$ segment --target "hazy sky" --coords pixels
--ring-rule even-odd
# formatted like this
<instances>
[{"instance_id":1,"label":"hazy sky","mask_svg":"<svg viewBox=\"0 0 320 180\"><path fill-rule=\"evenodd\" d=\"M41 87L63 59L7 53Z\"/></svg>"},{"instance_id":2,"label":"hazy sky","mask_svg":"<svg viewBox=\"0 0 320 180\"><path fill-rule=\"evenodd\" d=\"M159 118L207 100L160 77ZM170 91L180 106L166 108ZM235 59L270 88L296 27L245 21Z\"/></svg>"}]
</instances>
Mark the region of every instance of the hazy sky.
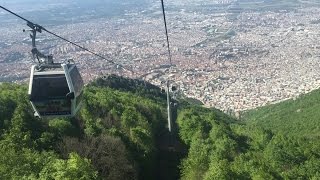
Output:
<instances>
[{"instance_id":1,"label":"hazy sky","mask_svg":"<svg viewBox=\"0 0 320 180\"><path fill-rule=\"evenodd\" d=\"M147 6L146 2L150 2L152 0L0 0L0 5L5 7L34 22L45 25L46 24L58 24L68 22L70 18L80 21L86 21L92 18L110 17L123 15L127 11L133 11L137 9L141 9L145 6ZM0 22L13 22L15 17L0 9Z\"/></svg>"}]
</instances>

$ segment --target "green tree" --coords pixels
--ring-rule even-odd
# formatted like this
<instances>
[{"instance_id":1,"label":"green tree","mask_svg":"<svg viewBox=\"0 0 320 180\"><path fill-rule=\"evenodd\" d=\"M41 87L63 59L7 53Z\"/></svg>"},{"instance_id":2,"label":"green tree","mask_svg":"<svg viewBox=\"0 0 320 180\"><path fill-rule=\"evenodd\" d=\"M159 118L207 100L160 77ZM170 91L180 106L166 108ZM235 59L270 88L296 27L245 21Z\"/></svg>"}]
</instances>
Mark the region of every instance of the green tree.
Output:
<instances>
[{"instance_id":1,"label":"green tree","mask_svg":"<svg viewBox=\"0 0 320 180\"><path fill-rule=\"evenodd\" d=\"M51 159L51 161L47 164L43 168L40 173L39 179L69 179L71 180L76 179L83 180L92 179L96 179L97 177L97 173L91 165L89 160L85 158L84 159L75 153L70 153L69 157L70 158L66 160L56 159Z\"/></svg>"},{"instance_id":2,"label":"green tree","mask_svg":"<svg viewBox=\"0 0 320 180\"><path fill-rule=\"evenodd\" d=\"M133 163L129 161L127 149L123 143L120 138L113 137L104 135L101 135L97 137L87 137L81 141L77 138L68 137L64 137L63 141L60 145L59 148L63 156L66 158L70 152L76 152L83 157L90 159L92 164L98 172L99 176L104 179L116 180L119 179L137 179L137 173L135 167L134 169Z\"/></svg>"}]
</instances>

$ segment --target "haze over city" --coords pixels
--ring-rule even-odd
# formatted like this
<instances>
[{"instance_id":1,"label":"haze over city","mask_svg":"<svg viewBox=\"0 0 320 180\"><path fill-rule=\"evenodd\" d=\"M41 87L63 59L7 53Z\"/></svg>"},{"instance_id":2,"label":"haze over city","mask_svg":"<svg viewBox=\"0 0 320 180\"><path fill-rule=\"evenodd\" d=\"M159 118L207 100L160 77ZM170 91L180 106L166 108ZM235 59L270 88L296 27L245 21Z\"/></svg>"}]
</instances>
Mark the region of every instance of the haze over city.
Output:
<instances>
[{"instance_id":1,"label":"haze over city","mask_svg":"<svg viewBox=\"0 0 320 180\"><path fill-rule=\"evenodd\" d=\"M6 2L0 1L1 5L20 14L26 18L45 27L51 31L90 49L134 71L134 73L119 68L74 46L45 33L38 34L37 45L40 50L53 55L56 62L65 59L73 58L78 64L83 77L86 82L103 75L114 74L135 78L141 78L159 86L169 76L185 95L202 101L206 106L215 107L224 111L233 113L299 96L320 87L320 63L319 44L320 36L318 32L320 25L320 3L315 0L282 0L278 1L238 0L178 0L166 2L167 21L172 54L172 62L175 66L168 71L168 60L161 6L160 2L154 0L90 1L80 0L58 1L54 2L47 0L41 2L32 0L22 1L15 0ZM21 31L28 28L26 23L3 11L0 11L0 78L0 82L25 82L29 79L30 67L33 63L31 56L31 40L28 32Z\"/></svg>"}]
</instances>

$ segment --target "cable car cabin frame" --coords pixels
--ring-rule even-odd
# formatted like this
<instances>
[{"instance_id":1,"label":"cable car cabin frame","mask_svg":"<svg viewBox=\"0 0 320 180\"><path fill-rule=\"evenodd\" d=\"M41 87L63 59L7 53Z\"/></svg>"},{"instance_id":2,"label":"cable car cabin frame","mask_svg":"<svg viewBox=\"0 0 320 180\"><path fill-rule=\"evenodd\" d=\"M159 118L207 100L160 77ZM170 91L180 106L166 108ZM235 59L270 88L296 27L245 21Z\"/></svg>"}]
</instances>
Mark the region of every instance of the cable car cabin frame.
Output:
<instances>
[{"instance_id":1,"label":"cable car cabin frame","mask_svg":"<svg viewBox=\"0 0 320 180\"><path fill-rule=\"evenodd\" d=\"M38 65L32 65L28 93L30 102L34 110L34 115L41 118L60 117L74 117L81 106L83 83L81 76L75 64L67 64L63 63L61 64L57 64L43 65L39 67Z\"/></svg>"}]
</instances>

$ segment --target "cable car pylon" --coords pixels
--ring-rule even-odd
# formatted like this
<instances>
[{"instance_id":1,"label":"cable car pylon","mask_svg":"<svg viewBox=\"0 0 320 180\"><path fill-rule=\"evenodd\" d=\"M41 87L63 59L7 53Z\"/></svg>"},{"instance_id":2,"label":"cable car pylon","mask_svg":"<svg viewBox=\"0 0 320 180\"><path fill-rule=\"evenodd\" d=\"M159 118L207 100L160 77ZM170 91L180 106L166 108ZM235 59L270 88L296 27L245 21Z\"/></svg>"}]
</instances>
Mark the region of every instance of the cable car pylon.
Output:
<instances>
[{"instance_id":1,"label":"cable car pylon","mask_svg":"<svg viewBox=\"0 0 320 180\"><path fill-rule=\"evenodd\" d=\"M170 98L170 94L169 90L170 92L169 84L169 80L167 80L166 85L167 101L167 112L168 118L167 116L168 124L168 129L170 133L172 129L171 125L172 123L171 105Z\"/></svg>"}]
</instances>

